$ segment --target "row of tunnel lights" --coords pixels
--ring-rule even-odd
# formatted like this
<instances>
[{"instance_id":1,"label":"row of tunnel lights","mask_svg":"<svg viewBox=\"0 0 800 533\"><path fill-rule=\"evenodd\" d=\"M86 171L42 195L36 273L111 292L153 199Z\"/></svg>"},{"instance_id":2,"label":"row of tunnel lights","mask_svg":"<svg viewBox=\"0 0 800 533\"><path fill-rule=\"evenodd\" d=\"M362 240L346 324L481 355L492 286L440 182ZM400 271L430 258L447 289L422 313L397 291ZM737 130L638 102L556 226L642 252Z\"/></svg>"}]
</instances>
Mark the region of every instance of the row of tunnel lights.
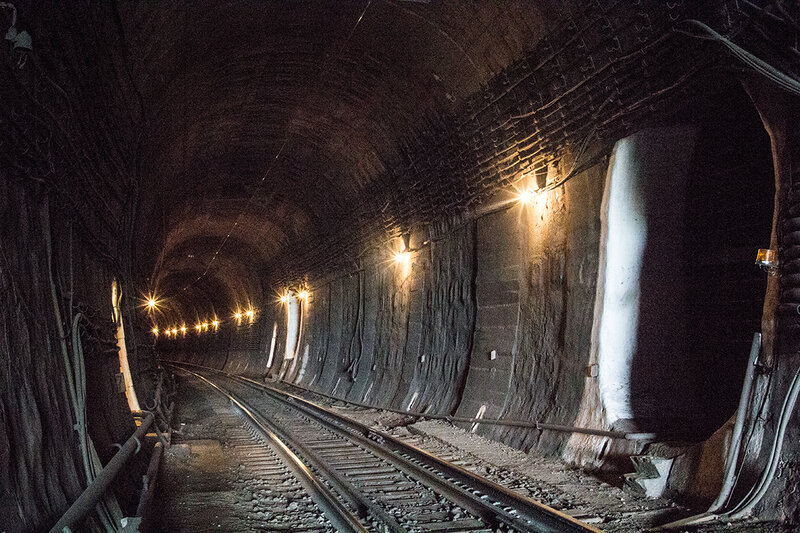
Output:
<instances>
[{"instance_id":1,"label":"row of tunnel lights","mask_svg":"<svg viewBox=\"0 0 800 533\"><path fill-rule=\"evenodd\" d=\"M198 323L193 327L198 334L208 331L211 327L215 331L217 331L221 323L219 320L215 319L209 323L209 322ZM163 333L168 336L173 336L177 337L178 333L185 336L188 330L187 326L185 324L179 327L167 328L163 330ZM249 310L244 314L252 321L255 315L255 310ZM157 336L162 332L158 327L154 327L151 331L153 335ZM240 323L242 318L242 313L236 313L235 317Z\"/></svg>"},{"instance_id":2,"label":"row of tunnel lights","mask_svg":"<svg viewBox=\"0 0 800 533\"><path fill-rule=\"evenodd\" d=\"M188 331L188 327L184 324L179 327L175 326L169 327L163 330L156 326L150 331L155 337L162 333L168 336L177 337L179 334L185 336ZM199 334L206 332L210 329L217 331L222 322L216 317L210 322L204 322L198 323L194 326L194 330ZM254 320L256 315L256 310L251 308L244 311L237 311L231 316L239 326L245 317L251 324ZM157 310L159 304L158 300L153 297L149 297L146 304L149 311ZM286 290L280 298L281 303L287 304L292 294L290 290ZM302 290L298 292L296 297L301 300L306 300L309 296L308 290Z\"/></svg>"},{"instance_id":3,"label":"row of tunnel lights","mask_svg":"<svg viewBox=\"0 0 800 533\"><path fill-rule=\"evenodd\" d=\"M410 265L411 259L411 252L404 244L404 250L393 252L393 261L398 265L402 266L407 269ZM534 197L536 189L526 188L521 190L517 190L516 201L521 204L526 205L530 204ZM205 322L196 324L194 328L198 334L208 331L211 327L215 332L219 327L221 322L216 318L209 323ZM240 310L234 313L233 317L239 325L245 316L251 322L255 319L255 309L248 309L243 314ZM185 324L180 327L174 327L163 330L166 335L176 337L179 333L183 335L187 333L188 329ZM292 295L292 291L288 289L280 296L279 302L287 305ZM155 310L158 306L158 301L152 297L147 299L147 306L149 310ZM296 297L301 300L306 300L309 296L308 290L298 290ZM153 335L158 336L161 330L157 327L152 328Z\"/></svg>"},{"instance_id":4,"label":"row of tunnel lights","mask_svg":"<svg viewBox=\"0 0 800 533\"><path fill-rule=\"evenodd\" d=\"M168 327L162 330L157 326L153 327L151 333L156 336L163 332L167 336L176 336L179 334L185 335L189 328L184 324L179 327L176 326ZM198 322L194 327L195 331L199 334L213 329L215 332L219 328L221 321L216 317L209 322ZM245 311L237 310L233 317L237 322L237 324L241 324L242 319L246 317L251 323L255 318L256 313L255 309L250 308ZM159 301L154 297L148 297L146 304L148 311L155 311L159 305Z\"/></svg>"}]
</instances>

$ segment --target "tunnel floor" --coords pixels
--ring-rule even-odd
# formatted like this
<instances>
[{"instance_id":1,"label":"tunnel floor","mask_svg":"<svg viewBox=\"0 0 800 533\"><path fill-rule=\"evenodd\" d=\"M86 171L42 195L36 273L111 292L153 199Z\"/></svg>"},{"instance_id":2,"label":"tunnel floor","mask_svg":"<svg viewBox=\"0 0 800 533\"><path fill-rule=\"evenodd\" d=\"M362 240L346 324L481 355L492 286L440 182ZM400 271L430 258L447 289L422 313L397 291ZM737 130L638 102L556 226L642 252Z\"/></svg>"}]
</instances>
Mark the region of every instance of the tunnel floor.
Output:
<instances>
[{"instance_id":1,"label":"tunnel floor","mask_svg":"<svg viewBox=\"0 0 800 533\"><path fill-rule=\"evenodd\" d=\"M165 455L161 468L152 529L160 531L335 531L281 461L254 437L225 399L199 383L178 378L179 398L177 402L171 446Z\"/></svg>"},{"instance_id":2,"label":"tunnel floor","mask_svg":"<svg viewBox=\"0 0 800 533\"><path fill-rule=\"evenodd\" d=\"M159 476L157 504L152 514L154 531L336 531L283 462L256 435L255 430L245 422L224 397L197 379L186 375L176 375L177 395L171 447L166 452ZM616 532L645 530L697 512L666 499L646 499L554 459L521 452L442 421L418 421L395 413L351 406L308 393L301 396L460 466L505 487L604 531ZM774 524L747 523L735 526L704 526L691 531L777 531ZM297 395L297 389L277 383L278 387Z\"/></svg>"}]
</instances>

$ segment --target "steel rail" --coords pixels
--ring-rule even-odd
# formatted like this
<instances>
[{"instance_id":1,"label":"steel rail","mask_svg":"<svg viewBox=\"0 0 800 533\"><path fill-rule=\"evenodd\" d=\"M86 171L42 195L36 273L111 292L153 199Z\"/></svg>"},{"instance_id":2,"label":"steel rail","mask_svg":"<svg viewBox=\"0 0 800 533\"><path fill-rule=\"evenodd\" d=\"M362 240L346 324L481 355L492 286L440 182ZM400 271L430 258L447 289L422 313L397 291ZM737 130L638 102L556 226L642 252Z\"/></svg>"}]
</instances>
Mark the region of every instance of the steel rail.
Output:
<instances>
[{"instance_id":1,"label":"steel rail","mask_svg":"<svg viewBox=\"0 0 800 533\"><path fill-rule=\"evenodd\" d=\"M268 426L264 417L260 415L246 403L207 378L197 373L187 369L182 369L195 376L224 396L244 414L250 422L262 435L293 472L298 480L305 488L314 502L316 503L338 531L351 531L361 533L366 533L367 529L362 524L360 519L348 510L329 488L317 478L300 458Z\"/></svg>"},{"instance_id":2,"label":"steel rail","mask_svg":"<svg viewBox=\"0 0 800 533\"><path fill-rule=\"evenodd\" d=\"M263 416L247 402L230 391L225 391L226 395L235 398L259 418L262 423L266 426L291 448L298 451L303 458L315 468L323 473L334 487L348 502L356 511L359 517L366 518L370 515L384 524L389 532L396 533L402 533L407 531L398 524L396 519L384 511L379 505L363 495L343 476L338 473L333 469L312 450L293 436L289 431L273 421ZM208 382L209 380L188 369L184 370Z\"/></svg>"},{"instance_id":3,"label":"steel rail","mask_svg":"<svg viewBox=\"0 0 800 533\"><path fill-rule=\"evenodd\" d=\"M520 531L549 532L598 532L598 530L550 507L518 494L504 487L393 437L326 409L300 397L253 380L229 374L220 370L206 369L265 393L277 400L292 407L324 426L367 448L376 455L389 462L410 476L419 480L493 526L504 525Z\"/></svg>"}]
</instances>

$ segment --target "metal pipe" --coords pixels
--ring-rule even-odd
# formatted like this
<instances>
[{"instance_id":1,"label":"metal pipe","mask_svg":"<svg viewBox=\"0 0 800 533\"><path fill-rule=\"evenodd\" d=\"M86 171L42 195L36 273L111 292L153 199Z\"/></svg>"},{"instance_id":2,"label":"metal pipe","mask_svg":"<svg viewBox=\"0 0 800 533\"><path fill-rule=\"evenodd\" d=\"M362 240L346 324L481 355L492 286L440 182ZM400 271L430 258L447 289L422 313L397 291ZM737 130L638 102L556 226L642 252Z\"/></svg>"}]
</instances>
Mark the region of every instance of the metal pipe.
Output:
<instances>
[{"instance_id":1,"label":"metal pipe","mask_svg":"<svg viewBox=\"0 0 800 533\"><path fill-rule=\"evenodd\" d=\"M154 446L149 465L146 473L143 479L143 488L136 512L136 516L140 517L144 517L151 503L155 490L159 467L164 448L161 442L157 442Z\"/></svg>"},{"instance_id":2,"label":"metal pipe","mask_svg":"<svg viewBox=\"0 0 800 533\"><path fill-rule=\"evenodd\" d=\"M313 390L290 382L282 381L290 386L337 401L370 409L382 410L415 417L428 419L462 423L474 423L518 427L534 429L584 434L627 440L651 441L657 440L658 435L654 433L630 433L578 427L533 421L506 419L475 418L446 415L438 415L421 412L407 411L384 407L380 407L342 399L331 395Z\"/></svg>"},{"instance_id":3,"label":"metal pipe","mask_svg":"<svg viewBox=\"0 0 800 533\"><path fill-rule=\"evenodd\" d=\"M618 439L650 441L658 439L658 435L654 433L633 433L585 428L555 424L514 420L479 418L457 417L448 416L444 418L448 421L492 425L499 425L528 428L536 429L541 431L545 430L585 434Z\"/></svg>"},{"instance_id":4,"label":"metal pipe","mask_svg":"<svg viewBox=\"0 0 800 533\"><path fill-rule=\"evenodd\" d=\"M785 398L778 422L777 429L767 466L762 475L758 484L752 488L745 500L732 510L724 513L734 519L739 519L748 516L755 505L759 503L768 490L776 472L781 454L787 426L793 412L800 390L800 368L795 374Z\"/></svg>"},{"instance_id":5,"label":"metal pipe","mask_svg":"<svg viewBox=\"0 0 800 533\"><path fill-rule=\"evenodd\" d=\"M744 383L742 389L730 446L726 460L723 484L717 497L708 509L708 513L713 513L722 507L727 501L733 488L735 480L735 472L738 461L744 425L748 410L750 397L754 380L756 366L761 346L762 333L754 333Z\"/></svg>"},{"instance_id":6,"label":"metal pipe","mask_svg":"<svg viewBox=\"0 0 800 533\"><path fill-rule=\"evenodd\" d=\"M50 533L61 533L66 528L72 528L84 518L87 514L93 510L96 504L106 491L128 459L140 449L142 439L153 422L154 418L151 412L144 419L139 427L99 473L95 479L73 503L56 524L51 528Z\"/></svg>"},{"instance_id":7,"label":"metal pipe","mask_svg":"<svg viewBox=\"0 0 800 533\"><path fill-rule=\"evenodd\" d=\"M381 410L414 417L432 420L441 420L462 423L481 423L489 425L499 425L534 429L542 431L546 430L593 435L623 440L650 441L658 440L658 435L654 433L630 433L578 427L524 420L458 417L449 415L439 415L413 411L407 411L386 407L381 407L343 399L286 381L277 380L292 387L328 398L332 400L368 409ZM208 367L194 364L162 360L165 364L191 366L210 370L232 376L233 374Z\"/></svg>"}]
</instances>

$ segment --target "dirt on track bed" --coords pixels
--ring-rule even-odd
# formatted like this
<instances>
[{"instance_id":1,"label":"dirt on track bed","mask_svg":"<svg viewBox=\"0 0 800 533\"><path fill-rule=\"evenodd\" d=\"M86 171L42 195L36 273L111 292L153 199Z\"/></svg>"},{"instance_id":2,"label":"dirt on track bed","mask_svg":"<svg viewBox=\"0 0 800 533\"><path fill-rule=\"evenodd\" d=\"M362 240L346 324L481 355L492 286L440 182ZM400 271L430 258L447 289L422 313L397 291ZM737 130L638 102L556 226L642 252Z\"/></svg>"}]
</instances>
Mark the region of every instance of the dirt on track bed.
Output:
<instances>
[{"instance_id":1,"label":"dirt on track bed","mask_svg":"<svg viewBox=\"0 0 800 533\"><path fill-rule=\"evenodd\" d=\"M570 466L555 458L526 453L470 432L444 421L432 420L416 421L415 417L374 409L365 409L329 399L319 395L302 392L288 385L269 383L291 393L300 395L330 408L334 411L394 436L429 452L444 458L497 483L608 532L617 533L647 530L703 511L679 505L668 499L649 499L636 495L603 481L587 472ZM729 532L778 532L795 530L773 523L760 523L751 521L732 524L712 524L679 530L708 533L720 531Z\"/></svg>"}]
</instances>

